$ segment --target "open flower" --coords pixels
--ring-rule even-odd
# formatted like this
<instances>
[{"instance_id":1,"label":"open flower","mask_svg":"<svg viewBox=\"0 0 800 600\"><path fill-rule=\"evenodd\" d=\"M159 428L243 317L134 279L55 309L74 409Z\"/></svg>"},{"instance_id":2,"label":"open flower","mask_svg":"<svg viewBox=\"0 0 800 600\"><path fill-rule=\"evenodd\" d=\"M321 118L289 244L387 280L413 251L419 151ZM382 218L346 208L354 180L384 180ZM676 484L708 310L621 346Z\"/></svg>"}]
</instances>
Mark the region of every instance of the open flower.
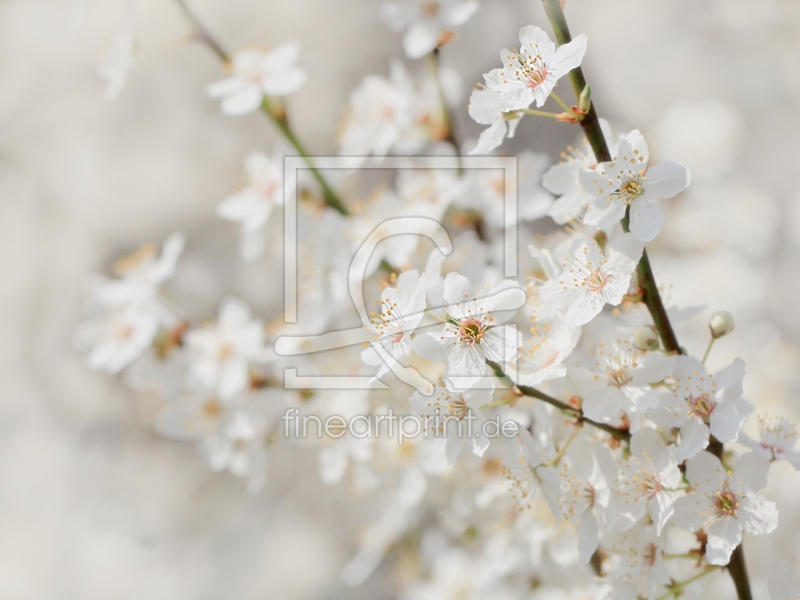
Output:
<instances>
[{"instance_id":1,"label":"open flower","mask_svg":"<svg viewBox=\"0 0 800 600\"><path fill-rule=\"evenodd\" d=\"M403 47L408 58L417 59L422 57L448 42L453 37L453 31L465 25L478 9L479 3L475 0L407 0L400 2L384 2L382 9L382 17L394 31L405 31L403 39Z\"/></svg>"},{"instance_id":2,"label":"open flower","mask_svg":"<svg viewBox=\"0 0 800 600\"><path fill-rule=\"evenodd\" d=\"M585 223L602 229L617 223L625 216L626 208L630 205L630 231L641 241L648 242L655 238L663 224L663 212L656 199L671 198L688 187L691 173L681 165L674 162L664 162L648 169L649 151L646 143L639 130L633 130L620 140L617 156L610 162L601 163L595 170L585 169L580 174L581 185L595 198L585 217Z\"/></svg>"},{"instance_id":3,"label":"open flower","mask_svg":"<svg viewBox=\"0 0 800 600\"><path fill-rule=\"evenodd\" d=\"M505 49L501 51L502 69L495 69L484 76L488 89L500 92L503 112L527 108L535 101L538 106L542 106L560 78L579 65L585 53L587 41L583 34L578 35L572 41L557 48L546 32L539 27L527 26L519 31L520 51L511 51Z\"/></svg>"},{"instance_id":4,"label":"open flower","mask_svg":"<svg viewBox=\"0 0 800 600\"><path fill-rule=\"evenodd\" d=\"M190 330L186 335L185 340L192 362L190 370L190 378L194 384L209 390L215 390L222 400L228 400L244 389L249 383L249 362L263 362L267 356L264 347L264 324L261 320L252 318L252 313L245 303L238 299L230 297L222 300L218 320L201 328Z\"/></svg>"},{"instance_id":5,"label":"open flower","mask_svg":"<svg viewBox=\"0 0 800 600\"><path fill-rule=\"evenodd\" d=\"M741 543L743 530L756 535L764 535L774 530L778 523L778 514L774 503L767 500L755 492L766 486L769 467L767 459L753 453L746 454L740 458L733 473L726 471L717 457L707 452L701 452L687 462L686 475L694 491L675 501L675 524L693 530L705 528L708 534L706 557L712 565L728 565L732 551Z\"/></svg>"},{"instance_id":6,"label":"open flower","mask_svg":"<svg viewBox=\"0 0 800 600\"><path fill-rule=\"evenodd\" d=\"M639 430L632 436L630 444L631 456L618 462L618 471L612 486L619 523L628 522L627 527L616 527L626 529L640 520L645 514L649 515L656 527L656 534L660 536L668 520L672 516L675 498L674 490L681 484L682 476L672 451L666 444L660 434L651 428L646 427Z\"/></svg>"},{"instance_id":7,"label":"open flower","mask_svg":"<svg viewBox=\"0 0 800 600\"><path fill-rule=\"evenodd\" d=\"M409 354L411 347L411 335L423 318L426 305L426 290L423 284L424 280L415 269L400 274L397 281L397 287L388 287L384 289L380 299L381 309L380 314L373 316L367 328L376 335L377 340L392 359L396 361ZM361 354L361 358L367 365L380 367L375 377L380 378L389 372L390 368L373 347L369 345Z\"/></svg>"},{"instance_id":8,"label":"open flower","mask_svg":"<svg viewBox=\"0 0 800 600\"><path fill-rule=\"evenodd\" d=\"M477 456L483 456L491 441L484 433L485 418L479 408L492 401L492 391L480 389L451 392L443 385L437 384L429 397L415 391L410 400L412 408L421 419L425 437L430 446L427 458L428 465L435 470L441 470L452 464L463 449L468 448Z\"/></svg>"},{"instance_id":9,"label":"open flower","mask_svg":"<svg viewBox=\"0 0 800 600\"><path fill-rule=\"evenodd\" d=\"M214 98L222 98L221 108L224 113L230 115L240 115L252 112L260 107L265 96L284 96L299 90L307 79L305 71L295 65L299 56L300 46L298 42L290 41L270 51L255 47L247 47L233 54L228 65L231 75L207 87L207 94Z\"/></svg>"},{"instance_id":10,"label":"open flower","mask_svg":"<svg viewBox=\"0 0 800 600\"><path fill-rule=\"evenodd\" d=\"M548 212L549 216L558 224L564 224L571 220L582 217L588 206L593 200L593 196L586 191L580 183L580 174L583 169L593 169L598 165L593 151L586 137L582 135L575 145L568 146L566 151L561 153L561 160L558 164L551 166L542 178L542 184L545 189L559 196ZM600 119L600 126L607 144L613 153L616 149L612 134L606 119Z\"/></svg>"},{"instance_id":11,"label":"open flower","mask_svg":"<svg viewBox=\"0 0 800 600\"><path fill-rule=\"evenodd\" d=\"M800 470L800 452L795 448L798 438L798 431L796 426L784 417L779 416L771 418L759 416L759 437L757 441L742 432L740 441L749 447L757 454L764 456L770 460L788 460L796 469Z\"/></svg>"},{"instance_id":12,"label":"open flower","mask_svg":"<svg viewBox=\"0 0 800 600\"><path fill-rule=\"evenodd\" d=\"M666 567L664 554L667 548L667 536L658 536L655 526L638 523L634 528L613 535L608 539L606 547L609 558L604 564L604 570L614 582L619 598L657 598L656 591L672 582ZM628 593L626 587L633 590Z\"/></svg>"},{"instance_id":13,"label":"open flower","mask_svg":"<svg viewBox=\"0 0 800 600\"><path fill-rule=\"evenodd\" d=\"M580 374L579 379L583 393L583 410L588 417L603 422L607 422L617 416L621 411L627 413L643 413L648 409L657 407L659 400L659 393L650 386L666 378L673 368L674 358L657 352L645 352L636 347L631 340L621 338L617 333L612 331L605 335L603 339L591 353L589 366L584 370L575 369L575 375Z\"/></svg>"},{"instance_id":14,"label":"open flower","mask_svg":"<svg viewBox=\"0 0 800 600\"><path fill-rule=\"evenodd\" d=\"M256 259L263 252L264 242L262 231L275 207L283 205L284 197L283 174L282 162L258 152L247 155L245 166L247 177L247 187L228 197L217 207L216 215L224 219L241 224L240 250L244 259Z\"/></svg>"},{"instance_id":15,"label":"open flower","mask_svg":"<svg viewBox=\"0 0 800 600\"><path fill-rule=\"evenodd\" d=\"M449 273L444 282L443 298L446 303L447 321L442 330L417 336L420 341L414 344L415 352L430 360L445 360L447 367L447 379L452 389L461 390L472 387L488 371L487 360L501 363L515 360L519 354L518 350L522 343L521 335L515 328L501 325L513 316L516 311L524 302L524 293L515 282L506 280L493 288L482 298L478 298L473 287L467 278L456 273Z\"/></svg>"},{"instance_id":16,"label":"open flower","mask_svg":"<svg viewBox=\"0 0 800 600\"><path fill-rule=\"evenodd\" d=\"M504 485L511 493L518 509L531 508L535 497L540 490L554 516L559 517L561 513L560 504L563 498L562 483L555 469L544 465L546 461L541 444L524 428L513 440L505 440L499 460L501 466L500 473Z\"/></svg>"},{"instance_id":17,"label":"open flower","mask_svg":"<svg viewBox=\"0 0 800 600\"><path fill-rule=\"evenodd\" d=\"M618 305L629 288L632 275L643 252L643 244L635 239L631 234L626 233L609 242L602 250L594 239L578 236L572 241L569 250L569 256L562 264L561 273L557 279L550 279L541 287L540 298L542 303L549 304L567 324L576 327L587 323L599 313L605 304Z\"/></svg>"},{"instance_id":18,"label":"open flower","mask_svg":"<svg viewBox=\"0 0 800 600\"><path fill-rule=\"evenodd\" d=\"M658 408L649 412L647 416L660 425L670 428L679 427L681 431L681 442L677 450L677 459L681 461L691 457L708 445L710 433L721 442L728 443L736 440L742 425L751 407L742 397L742 385L745 372L745 363L740 358L714 375L708 374L703 364L689 356L677 356L671 376L671 391L662 392Z\"/></svg>"},{"instance_id":19,"label":"open flower","mask_svg":"<svg viewBox=\"0 0 800 600\"><path fill-rule=\"evenodd\" d=\"M534 386L546 381L563 377L567 374L567 370L563 363L576 347L581 335L581 328L569 326L559 319L555 318L547 322L534 324L531 328L532 335L526 339L517 361L508 365L506 373L517 385Z\"/></svg>"}]
</instances>

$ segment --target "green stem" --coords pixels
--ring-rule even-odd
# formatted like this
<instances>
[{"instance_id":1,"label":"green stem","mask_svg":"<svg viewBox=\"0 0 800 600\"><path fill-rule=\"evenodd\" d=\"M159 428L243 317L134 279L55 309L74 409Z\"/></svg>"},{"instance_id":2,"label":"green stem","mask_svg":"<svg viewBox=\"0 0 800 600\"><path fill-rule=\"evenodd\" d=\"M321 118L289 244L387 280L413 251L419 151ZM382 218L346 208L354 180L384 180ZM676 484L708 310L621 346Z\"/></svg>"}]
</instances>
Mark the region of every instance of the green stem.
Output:
<instances>
[{"instance_id":1,"label":"green stem","mask_svg":"<svg viewBox=\"0 0 800 600\"><path fill-rule=\"evenodd\" d=\"M578 115L575 114L570 106L565 102L553 91L552 91L550 95L565 111L568 114L574 117L578 120L580 120ZM581 96L577 93L577 97Z\"/></svg>"},{"instance_id":2,"label":"green stem","mask_svg":"<svg viewBox=\"0 0 800 600\"><path fill-rule=\"evenodd\" d=\"M518 109L504 114L509 115L517 113L521 113L551 118L557 118L558 114L549 112L532 109Z\"/></svg>"},{"instance_id":3,"label":"green stem","mask_svg":"<svg viewBox=\"0 0 800 600\"><path fill-rule=\"evenodd\" d=\"M554 456L551 460L544 464L543 466L547 467L551 467L557 465L566 452L572 442L576 438L579 433L581 429L580 425L576 424L573 432Z\"/></svg>"},{"instance_id":4,"label":"green stem","mask_svg":"<svg viewBox=\"0 0 800 600\"><path fill-rule=\"evenodd\" d=\"M704 577L714 571L718 570L721 567L713 566L709 566L709 567L690 578L682 582L676 583L670 586L668 592L657 598L657 600L666 600L671 597L678 597L687 586Z\"/></svg>"},{"instance_id":5,"label":"green stem","mask_svg":"<svg viewBox=\"0 0 800 600\"><path fill-rule=\"evenodd\" d=\"M347 208L322 175L313 164L309 154L292 129L283 110L276 110L275 101L265 95L262 105L262 110L276 126L287 140L291 144L304 160L322 189L323 196L328 205L344 215L350 214ZM209 32L187 5L184 0L176 0L180 8L192 25L195 31L195 38L204 43L215 53L220 60L226 63L230 63L230 56Z\"/></svg>"},{"instance_id":6,"label":"green stem","mask_svg":"<svg viewBox=\"0 0 800 600\"><path fill-rule=\"evenodd\" d=\"M701 362L704 364L705 363L707 358L716 339L716 338L712 337L710 340L708 345L706 349Z\"/></svg>"},{"instance_id":7,"label":"green stem","mask_svg":"<svg viewBox=\"0 0 800 600\"><path fill-rule=\"evenodd\" d=\"M462 176L464 172L461 158L460 147L455 130L454 121L445 97L444 90L441 82L439 48L436 48L426 57L435 83L440 104L443 118L447 133L445 139L453 145L455 150L458 168L458 174Z\"/></svg>"}]
</instances>

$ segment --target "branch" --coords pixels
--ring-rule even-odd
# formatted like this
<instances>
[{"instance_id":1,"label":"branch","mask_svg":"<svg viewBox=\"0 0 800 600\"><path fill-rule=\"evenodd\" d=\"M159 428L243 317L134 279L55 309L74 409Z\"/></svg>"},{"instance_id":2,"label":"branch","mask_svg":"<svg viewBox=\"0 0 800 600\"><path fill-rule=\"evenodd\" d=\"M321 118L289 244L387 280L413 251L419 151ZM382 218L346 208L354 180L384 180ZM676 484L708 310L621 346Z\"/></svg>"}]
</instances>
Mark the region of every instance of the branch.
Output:
<instances>
[{"instance_id":1,"label":"branch","mask_svg":"<svg viewBox=\"0 0 800 600\"><path fill-rule=\"evenodd\" d=\"M581 409L569 405L538 390L532 387L521 385L514 385L514 387L521 395L536 398L557 408L563 412L576 419L578 423L587 423L595 427L608 433L620 441L629 442L631 437L628 431L614 427L605 423L600 423L585 417ZM505 374L500 365L492 361L487 361L487 363L494 372L497 377L510 380Z\"/></svg>"},{"instance_id":2,"label":"branch","mask_svg":"<svg viewBox=\"0 0 800 600\"><path fill-rule=\"evenodd\" d=\"M304 160L322 189L323 196L327 204L343 215L349 214L349 210L314 165L307 151L295 134L288 121L285 110L274 100L265 96L261 109L265 113ZM230 56L221 45L208 31L188 6L184 0L175 0L194 28L196 39L206 44L223 63L230 63Z\"/></svg>"},{"instance_id":3,"label":"branch","mask_svg":"<svg viewBox=\"0 0 800 600\"><path fill-rule=\"evenodd\" d=\"M642 298L650 313L665 349L671 353L683 353L671 325L657 287L646 250L645 250L637 267L638 281L643 293ZM593 151L598 162L608 162L612 159L601 129L593 98L588 112L579 123ZM543 0L545 11L552 26L559 45L567 44L572 40L559 0ZM586 81L581 68L577 67L570 72L569 76L576 98L579 98L586 86ZM626 217L622 220L623 230L628 231L627 210Z\"/></svg>"}]
</instances>

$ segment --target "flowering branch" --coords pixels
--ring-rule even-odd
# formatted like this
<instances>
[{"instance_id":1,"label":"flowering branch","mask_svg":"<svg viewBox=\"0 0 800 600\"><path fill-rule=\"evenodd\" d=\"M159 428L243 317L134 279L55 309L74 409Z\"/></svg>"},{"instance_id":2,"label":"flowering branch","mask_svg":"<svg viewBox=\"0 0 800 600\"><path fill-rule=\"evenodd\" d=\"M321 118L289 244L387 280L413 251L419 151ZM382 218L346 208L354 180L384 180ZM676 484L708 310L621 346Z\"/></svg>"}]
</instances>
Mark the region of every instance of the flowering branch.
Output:
<instances>
[{"instance_id":1,"label":"flowering branch","mask_svg":"<svg viewBox=\"0 0 800 600\"><path fill-rule=\"evenodd\" d=\"M644 250L637 268L638 283L642 291L642 299L649 311L666 350L671 353L683 353L670 322L658 290L646 250ZM594 101L592 101L586 113L579 122L598 162L605 162L613 160L601 129ZM543 0L545 10L553 28L557 40L560 45L569 43L572 39L559 0ZM576 98L580 98L587 86L581 67L571 70L569 75ZM622 222L623 229L628 232L628 210Z\"/></svg>"},{"instance_id":2,"label":"flowering branch","mask_svg":"<svg viewBox=\"0 0 800 600\"><path fill-rule=\"evenodd\" d=\"M642 300L648 308L665 349L669 352L683 354L660 296L649 261L646 248L637 267L637 276L642 295ZM601 129L593 101L580 124L599 162L606 162L612 159ZM743 547L741 543L733 550L728 568L736 588L739 600L753 600L743 553ZM559 0L543 0L545 11L550 21L559 44L569 43L572 38ZM577 67L571 71L569 75L576 97L580 98L587 85L581 68ZM721 459L723 454L723 445L712 436L709 446L707 450ZM680 592L685 586L713 570L709 569L673 588L665 598ZM630 205L621 223L624 230L629 232Z\"/></svg>"},{"instance_id":3,"label":"flowering branch","mask_svg":"<svg viewBox=\"0 0 800 600\"><path fill-rule=\"evenodd\" d=\"M576 419L578 423L587 423L598 429L605 431L620 441L630 442L630 432L612 426L605 423L600 423L586 417L580 408L573 407L532 387L523 385L515 385L514 389L518 390L520 395L536 398L557 408L567 414ZM487 363L492 369L498 378L507 378L501 367L496 363L492 361L487 361Z\"/></svg>"},{"instance_id":4,"label":"flowering branch","mask_svg":"<svg viewBox=\"0 0 800 600\"><path fill-rule=\"evenodd\" d=\"M322 189L323 196L327 204L343 215L349 214L347 207L330 186L322 175L313 164L307 150L300 141L289 124L285 109L272 99L265 95L261 109L265 113L304 160ZM226 64L230 62L230 56L216 39L212 36L187 5L184 0L176 0L185 15L192 25L195 31L195 38L204 43Z\"/></svg>"}]
</instances>

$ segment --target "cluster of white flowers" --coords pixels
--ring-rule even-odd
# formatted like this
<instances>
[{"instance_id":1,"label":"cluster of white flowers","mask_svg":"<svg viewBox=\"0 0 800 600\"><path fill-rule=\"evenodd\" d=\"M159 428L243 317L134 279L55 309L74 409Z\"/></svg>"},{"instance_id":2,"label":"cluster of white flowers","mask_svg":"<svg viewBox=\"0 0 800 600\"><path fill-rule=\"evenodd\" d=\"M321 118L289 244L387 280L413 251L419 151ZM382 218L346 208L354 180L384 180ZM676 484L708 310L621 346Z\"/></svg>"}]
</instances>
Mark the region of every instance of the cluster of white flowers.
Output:
<instances>
[{"instance_id":1,"label":"cluster of white flowers","mask_svg":"<svg viewBox=\"0 0 800 600\"><path fill-rule=\"evenodd\" d=\"M175 271L185 240L171 235L160 254L149 245L117 263L118 280L92 279L87 320L75 335L90 368L116 373L124 369L129 386L157 390L165 400L156 428L167 437L195 442L207 465L247 479L254 492L264 486L271 446L287 443L318 453L321 480L330 484L345 481L369 510L358 552L342 573L349 584L364 581L392 548L415 556L401 571L402 598L665 598L682 593L686 583L729 563L745 532L763 536L778 527L776 506L757 492L766 486L770 461L785 460L800 468L796 428L783 419L762 418L757 441L740 433L752 406L743 396L744 363L739 359L713 372L669 341L672 323L688 311L666 310L643 269L645 243L657 237L664 217L657 200L672 198L689 186L690 172L675 162L649 165L649 148L638 129L616 137L605 122L595 120L611 160L597 161L596 147L583 137L552 166L547 155L525 151L519 155L518 222L551 221L537 236L521 225L516 234L527 246L516 277L504 277L501 259L505 241L504 180L489 170L461 171L449 112L458 100L458 76L438 69L436 54L475 13L477 1L387 3L384 15L393 28L406 31L402 43L409 58L431 55L434 71L419 86L401 61L391 63L389 78L370 74L353 90L339 141L343 164L352 168L367 159L429 151L453 157L452 169L401 169L394 178L377 183L354 168L327 184L308 178L299 194L299 324L285 324L277 313L269 327L236 297L222 299L217 319L192 324L161 289ZM579 66L588 44L582 35L558 47L541 28L522 27L519 50L501 50L502 66L484 75L485 87L472 93L468 114L486 126L473 153L487 154L513 133L522 115L546 104L560 79ZM446 257L411 235L395 236L378 246L366 270L363 293L380 307L365 325L369 343L291 357L278 356L272 348L277 337L332 330L353 311L346 283L354 253L389 217L427 218L445 225L455 248ZM268 51L250 47L231 55L229 76L208 88L226 114L237 115L263 108L276 120L275 98L292 93L306 81L295 42ZM247 185L220 203L217 216L241 224L241 255L252 259L265 251L265 223L283 207L286 188L281 157L293 150L279 147L270 155L255 153L245 159ZM284 367L299 365L304 373L361 377L377 384L371 389L284 389ZM417 417L424 426L413 435L369 425L392 414ZM787 565L769 581L774 598L788 598L799 590ZM423 374L430 383L416 390L393 377L395 363ZM712 342L733 330L732 316L720 311L711 320ZM586 117L590 104L580 100L560 118L566 128ZM339 428L296 432L312 418L338 417ZM511 435L488 435L491 421L515 424ZM325 207L331 193L346 195L350 199L338 211ZM348 424L359 418L369 435Z\"/></svg>"}]
</instances>

